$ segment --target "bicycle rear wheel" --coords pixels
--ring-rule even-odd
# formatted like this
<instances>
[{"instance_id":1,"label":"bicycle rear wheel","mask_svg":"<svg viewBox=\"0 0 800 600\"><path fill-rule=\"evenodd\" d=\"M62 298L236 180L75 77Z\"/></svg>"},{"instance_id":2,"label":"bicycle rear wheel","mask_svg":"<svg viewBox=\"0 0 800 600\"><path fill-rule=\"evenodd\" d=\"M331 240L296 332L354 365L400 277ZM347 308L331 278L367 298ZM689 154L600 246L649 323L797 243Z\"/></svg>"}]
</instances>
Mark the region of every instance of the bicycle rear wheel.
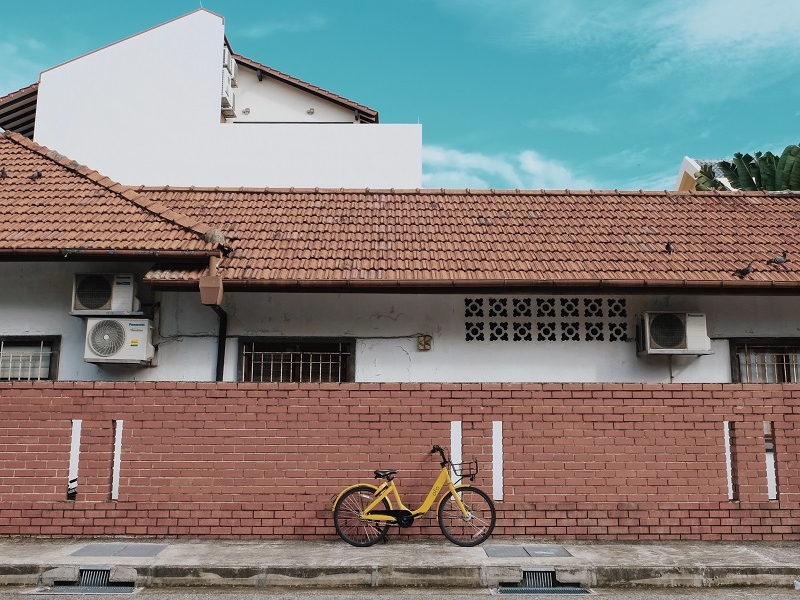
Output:
<instances>
[{"instance_id":1,"label":"bicycle rear wheel","mask_svg":"<svg viewBox=\"0 0 800 600\"><path fill-rule=\"evenodd\" d=\"M448 540L460 546L476 546L488 539L494 528L496 520L495 506L489 496L480 489L471 487L464 487L457 492L469 514L463 515L451 492L446 493L438 507L438 521L442 532Z\"/></svg>"},{"instance_id":2,"label":"bicycle rear wheel","mask_svg":"<svg viewBox=\"0 0 800 600\"><path fill-rule=\"evenodd\" d=\"M368 485L362 485L353 488L340 497L334 508L333 518L336 530L340 537L349 544L362 547L370 546L385 538L390 522L364 520L361 515L366 507L373 502L375 498L374 494L375 488ZM389 502L384 498L382 502L385 510L390 510Z\"/></svg>"}]
</instances>

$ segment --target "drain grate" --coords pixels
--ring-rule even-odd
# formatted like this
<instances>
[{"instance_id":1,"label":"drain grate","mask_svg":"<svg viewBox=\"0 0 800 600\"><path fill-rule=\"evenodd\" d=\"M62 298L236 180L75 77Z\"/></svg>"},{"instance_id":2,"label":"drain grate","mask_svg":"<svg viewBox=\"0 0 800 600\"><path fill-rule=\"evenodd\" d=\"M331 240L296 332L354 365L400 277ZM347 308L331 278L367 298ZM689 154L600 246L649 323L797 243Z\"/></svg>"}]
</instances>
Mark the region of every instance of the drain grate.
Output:
<instances>
[{"instance_id":1,"label":"drain grate","mask_svg":"<svg viewBox=\"0 0 800 600\"><path fill-rule=\"evenodd\" d=\"M581 594L590 593L590 590L582 588L577 584L564 584L557 581L555 575L555 570L551 568L542 568L538 569L524 569L522 572L522 579L520 583L514 584L505 584L501 583L497 592L503 594Z\"/></svg>"},{"instance_id":2,"label":"drain grate","mask_svg":"<svg viewBox=\"0 0 800 600\"><path fill-rule=\"evenodd\" d=\"M56 581L52 587L37 590L36 594L76 594L133 593L135 589L135 584L131 582L110 582L110 567L80 568L78 582L72 582Z\"/></svg>"},{"instance_id":3,"label":"drain grate","mask_svg":"<svg viewBox=\"0 0 800 600\"><path fill-rule=\"evenodd\" d=\"M80 569L80 576L78 585L81 587L108 587L110 578L110 569Z\"/></svg>"}]
</instances>

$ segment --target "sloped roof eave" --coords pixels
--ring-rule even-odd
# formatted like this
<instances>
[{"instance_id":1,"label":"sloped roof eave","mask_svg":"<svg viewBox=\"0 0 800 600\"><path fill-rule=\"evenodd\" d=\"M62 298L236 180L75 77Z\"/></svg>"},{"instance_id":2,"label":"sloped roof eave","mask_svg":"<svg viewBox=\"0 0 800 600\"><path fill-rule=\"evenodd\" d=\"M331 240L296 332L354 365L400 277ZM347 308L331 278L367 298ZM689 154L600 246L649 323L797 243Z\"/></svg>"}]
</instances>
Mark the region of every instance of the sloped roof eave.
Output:
<instances>
[{"instance_id":1,"label":"sloped roof eave","mask_svg":"<svg viewBox=\"0 0 800 600\"><path fill-rule=\"evenodd\" d=\"M289 280L225 279L224 285L227 292L339 292L348 291L354 293L386 292L407 293L465 293L476 290L512 293L523 293L529 290L570 293L579 290L595 293L603 291L607 293L624 292L636 294L655 293L685 294L730 293L753 294L800 294L800 282L796 283L768 281L742 281L634 280L592 279L557 280L504 279L374 280L355 279L339 280ZM185 289L195 289L199 278L191 276L175 278L153 277L153 270L158 270L157 266L144 276L144 281L156 288Z\"/></svg>"},{"instance_id":2,"label":"sloped roof eave","mask_svg":"<svg viewBox=\"0 0 800 600\"><path fill-rule=\"evenodd\" d=\"M151 261L197 262L201 263L211 257L220 255L219 250L191 250L175 251L103 248L86 249L64 248L0 248L0 260L4 259L25 260L88 259L92 260L100 258L139 259Z\"/></svg>"}]
</instances>

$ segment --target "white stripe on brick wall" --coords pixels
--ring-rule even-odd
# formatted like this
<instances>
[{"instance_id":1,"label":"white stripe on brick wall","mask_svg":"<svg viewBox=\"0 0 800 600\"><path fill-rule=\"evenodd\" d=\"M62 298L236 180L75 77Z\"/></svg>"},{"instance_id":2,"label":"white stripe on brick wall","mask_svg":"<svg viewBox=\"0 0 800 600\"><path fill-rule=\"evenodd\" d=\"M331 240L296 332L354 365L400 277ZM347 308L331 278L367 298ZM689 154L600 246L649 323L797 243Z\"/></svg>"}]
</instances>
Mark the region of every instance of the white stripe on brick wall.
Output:
<instances>
[{"instance_id":1,"label":"white stripe on brick wall","mask_svg":"<svg viewBox=\"0 0 800 600\"><path fill-rule=\"evenodd\" d=\"M493 499L497 501L503 501L503 421L493 421L492 434L492 465Z\"/></svg>"},{"instance_id":2,"label":"white stripe on brick wall","mask_svg":"<svg viewBox=\"0 0 800 600\"><path fill-rule=\"evenodd\" d=\"M452 463L462 463L462 421L451 421L450 459ZM455 475L451 470L451 475L455 480Z\"/></svg>"},{"instance_id":3,"label":"white stripe on brick wall","mask_svg":"<svg viewBox=\"0 0 800 600\"><path fill-rule=\"evenodd\" d=\"M121 460L122 444L123 420L117 420L112 423L114 423L114 445L113 460L112 481L111 500L118 500L119 494Z\"/></svg>"},{"instance_id":4,"label":"white stripe on brick wall","mask_svg":"<svg viewBox=\"0 0 800 600\"><path fill-rule=\"evenodd\" d=\"M77 489L80 446L82 420L78 419L73 419L69 460L68 479L68 483L67 490Z\"/></svg>"}]
</instances>

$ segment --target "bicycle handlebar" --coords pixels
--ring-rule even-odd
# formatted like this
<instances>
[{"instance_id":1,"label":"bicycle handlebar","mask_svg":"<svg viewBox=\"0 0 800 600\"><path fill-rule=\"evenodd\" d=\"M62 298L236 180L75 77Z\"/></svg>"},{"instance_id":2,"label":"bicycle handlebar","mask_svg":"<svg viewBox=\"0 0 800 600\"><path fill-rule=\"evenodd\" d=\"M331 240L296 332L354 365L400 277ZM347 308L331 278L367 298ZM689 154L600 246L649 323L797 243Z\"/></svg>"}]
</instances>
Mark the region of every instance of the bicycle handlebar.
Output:
<instances>
[{"instance_id":1,"label":"bicycle handlebar","mask_svg":"<svg viewBox=\"0 0 800 600\"><path fill-rule=\"evenodd\" d=\"M442 460L441 465L443 467L449 464L449 460L445 457L444 451L441 446L437 445L434 445L431 451L432 454L438 452L441 456Z\"/></svg>"}]
</instances>

